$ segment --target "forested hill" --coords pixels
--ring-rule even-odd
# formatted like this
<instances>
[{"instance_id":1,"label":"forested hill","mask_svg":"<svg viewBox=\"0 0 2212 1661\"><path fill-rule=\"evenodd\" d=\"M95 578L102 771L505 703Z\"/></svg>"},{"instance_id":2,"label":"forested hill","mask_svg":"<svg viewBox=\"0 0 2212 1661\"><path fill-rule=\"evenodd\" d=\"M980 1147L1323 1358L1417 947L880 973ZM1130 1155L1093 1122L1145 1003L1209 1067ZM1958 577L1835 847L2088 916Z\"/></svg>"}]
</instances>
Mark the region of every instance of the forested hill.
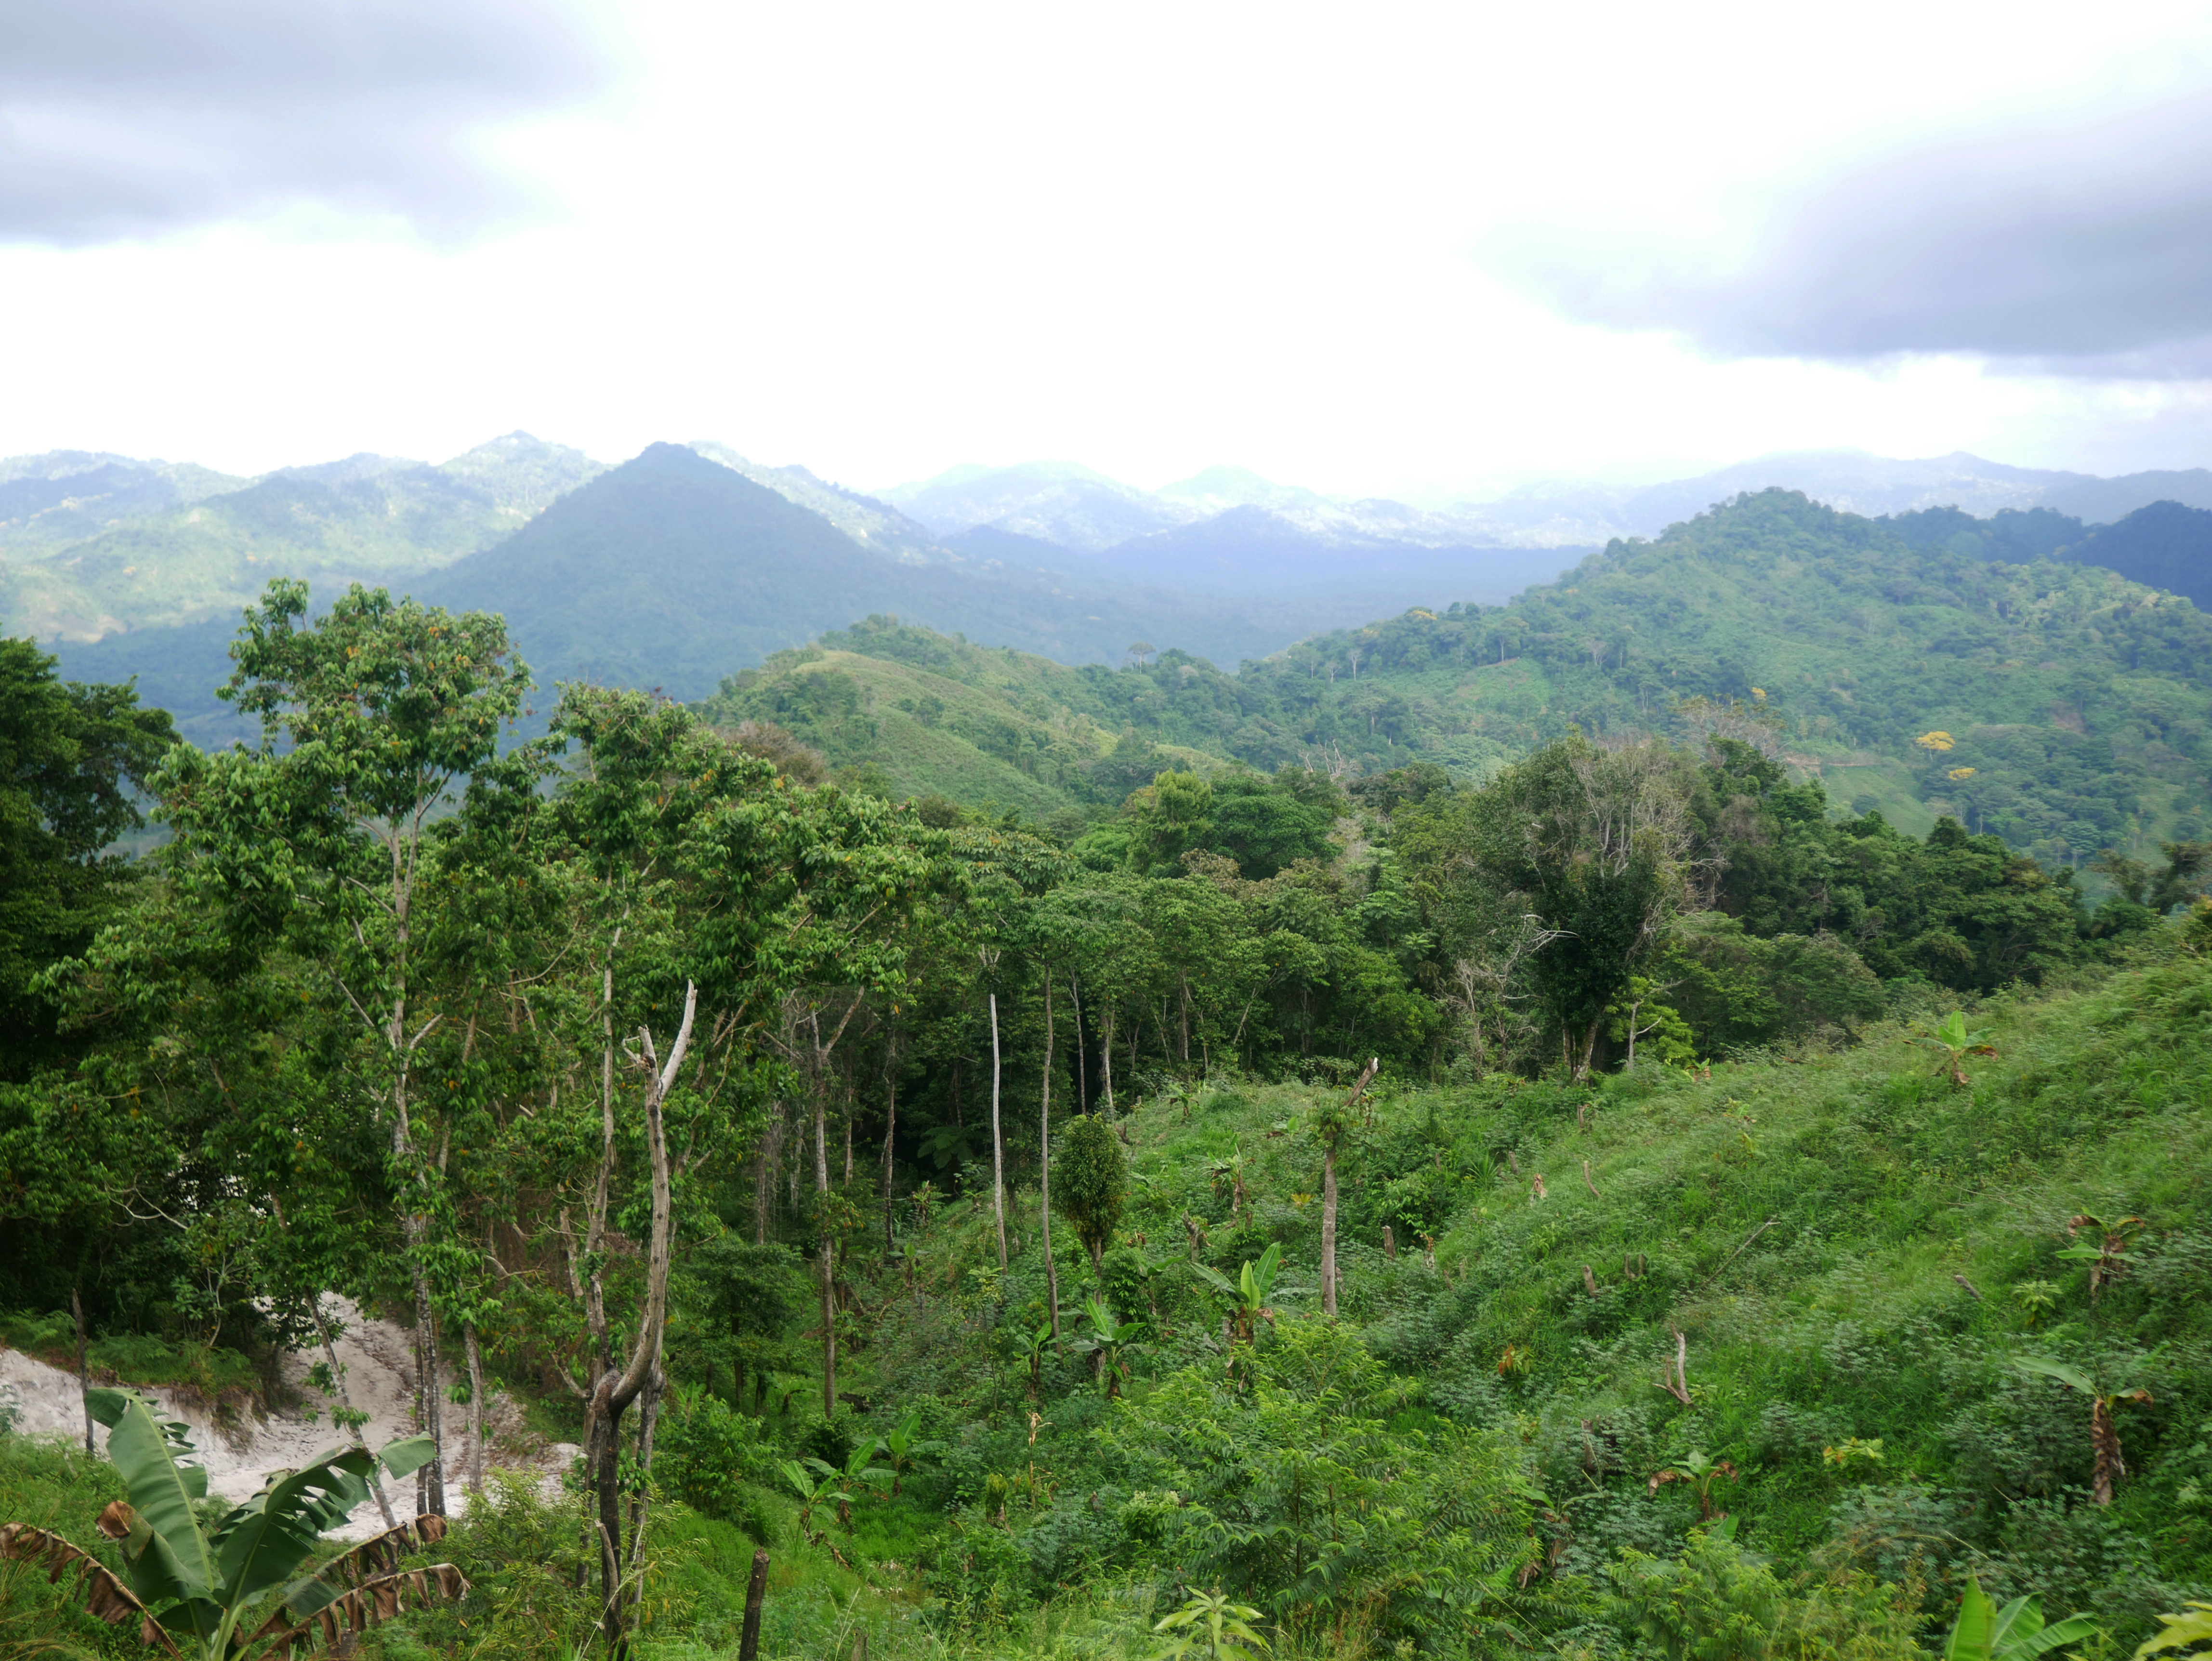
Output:
<instances>
[{"instance_id":1,"label":"forested hill","mask_svg":"<svg viewBox=\"0 0 2212 1661\"><path fill-rule=\"evenodd\" d=\"M2053 861L2200 834L2212 776L2212 624L2191 605L2094 567L2043 560L2014 565L1950 545L1912 546L1892 526L1771 490L1723 505L1652 541L1617 541L1560 580L1500 606L1453 605L1317 636L1232 675L1179 650L1121 668L1070 668L876 618L732 678L703 707L719 721L773 720L822 750L834 766L878 769L892 791L1094 812L1117 803L1169 745L1269 771L1287 763L1372 772L1420 758L1472 776L1575 727L1594 734L1721 733L1742 738L1825 780L1832 800L1923 830L1945 812Z\"/></svg>"}]
</instances>

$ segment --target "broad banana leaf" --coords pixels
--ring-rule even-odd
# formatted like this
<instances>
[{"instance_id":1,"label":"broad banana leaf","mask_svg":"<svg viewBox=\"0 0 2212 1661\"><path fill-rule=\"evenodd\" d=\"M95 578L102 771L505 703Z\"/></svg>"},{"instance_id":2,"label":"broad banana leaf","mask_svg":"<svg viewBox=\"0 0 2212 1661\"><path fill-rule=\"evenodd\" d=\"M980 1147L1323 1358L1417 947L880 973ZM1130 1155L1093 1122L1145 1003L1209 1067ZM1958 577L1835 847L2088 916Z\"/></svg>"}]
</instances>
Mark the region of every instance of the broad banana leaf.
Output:
<instances>
[{"instance_id":1,"label":"broad banana leaf","mask_svg":"<svg viewBox=\"0 0 2212 1661\"><path fill-rule=\"evenodd\" d=\"M200 1528L195 1506L207 1494L206 1472L200 1467L179 1465L176 1455L191 1451L179 1424L156 1420L150 1403L135 1393L95 1389L85 1396L93 1417L109 1427L108 1454L125 1480L131 1503L103 1513L100 1526L120 1546L129 1579L143 1601L182 1598L191 1615L191 1626L206 1639L216 1629L205 1620L207 1609L216 1609L222 1579L212 1547ZM175 1626L173 1613L164 1623Z\"/></svg>"},{"instance_id":2,"label":"broad banana leaf","mask_svg":"<svg viewBox=\"0 0 2212 1661\"><path fill-rule=\"evenodd\" d=\"M2093 1381L2076 1367L2037 1357L2015 1357L2014 1365L2021 1370L2053 1378L2085 1395L2094 1396L2097 1393Z\"/></svg>"},{"instance_id":3,"label":"broad banana leaf","mask_svg":"<svg viewBox=\"0 0 2212 1661\"><path fill-rule=\"evenodd\" d=\"M369 1497L368 1476L380 1463L396 1478L404 1476L425 1463L435 1446L427 1435L392 1443L375 1457L359 1446L330 1450L300 1470L274 1472L261 1493L225 1517L214 1542L226 1604L238 1608L292 1577L313 1551L319 1534L343 1524L354 1509ZM294 1611L301 1618L322 1605L317 1603ZM433 1518L439 1533L442 1537L443 1518ZM386 1569L396 1565L398 1554L393 1552ZM404 1530L395 1528L380 1540Z\"/></svg>"},{"instance_id":4,"label":"broad banana leaf","mask_svg":"<svg viewBox=\"0 0 2212 1661\"><path fill-rule=\"evenodd\" d=\"M2135 1653L2134 1661L2143 1661L2163 1651L2180 1648L2199 1642L2212 1642L2212 1603L2193 1601L2185 1603L2183 1614L2160 1614L2156 1617L2164 1629L2142 1644Z\"/></svg>"},{"instance_id":5,"label":"broad banana leaf","mask_svg":"<svg viewBox=\"0 0 2212 1661\"><path fill-rule=\"evenodd\" d=\"M1992 1661L1996 1610L1975 1579L1970 1577L1966 1585L1960 1610L1948 1635L1944 1652L1944 1661Z\"/></svg>"},{"instance_id":6,"label":"broad banana leaf","mask_svg":"<svg viewBox=\"0 0 2212 1661\"><path fill-rule=\"evenodd\" d=\"M141 1642L160 1646L173 1657L178 1655L177 1647L140 1598L112 1572L89 1555L59 1536L21 1522L0 1524L0 1558L20 1561L34 1561L49 1569L49 1581L58 1584L65 1573L74 1571L82 1583L88 1613L112 1626L136 1618L141 1621Z\"/></svg>"},{"instance_id":7,"label":"broad banana leaf","mask_svg":"<svg viewBox=\"0 0 2212 1661\"><path fill-rule=\"evenodd\" d=\"M401 1559L416 1546L427 1547L445 1539L449 1529L446 1518L430 1512L383 1531L285 1587L279 1607L249 1642L305 1621L350 1591L396 1572Z\"/></svg>"},{"instance_id":8,"label":"broad banana leaf","mask_svg":"<svg viewBox=\"0 0 2212 1661\"><path fill-rule=\"evenodd\" d=\"M1944 1661L2031 1661L2063 1645L2076 1641L2099 1630L2093 1617L2081 1613L2046 1627L2036 1597L2027 1596L2014 1599L2000 1609L1990 1602L1974 1578L1968 1579L1960 1611L1947 1641Z\"/></svg>"},{"instance_id":9,"label":"broad banana leaf","mask_svg":"<svg viewBox=\"0 0 2212 1661\"><path fill-rule=\"evenodd\" d=\"M438 1597L454 1598L465 1595L471 1586L454 1565L443 1563L374 1578L345 1592L295 1626L265 1626L248 1644L265 1639L272 1651L288 1652L302 1642L334 1643L342 1632L359 1633L393 1618L411 1603L418 1607Z\"/></svg>"}]
</instances>

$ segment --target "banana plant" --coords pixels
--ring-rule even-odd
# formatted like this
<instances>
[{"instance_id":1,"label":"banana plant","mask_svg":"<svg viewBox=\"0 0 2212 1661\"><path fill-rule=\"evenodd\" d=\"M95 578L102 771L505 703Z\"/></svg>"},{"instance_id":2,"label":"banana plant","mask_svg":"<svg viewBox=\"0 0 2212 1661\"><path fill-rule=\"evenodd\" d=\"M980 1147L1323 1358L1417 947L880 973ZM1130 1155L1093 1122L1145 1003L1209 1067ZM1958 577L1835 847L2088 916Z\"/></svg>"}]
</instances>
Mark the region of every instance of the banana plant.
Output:
<instances>
[{"instance_id":1,"label":"banana plant","mask_svg":"<svg viewBox=\"0 0 2212 1661\"><path fill-rule=\"evenodd\" d=\"M1032 1330L1025 1324L1013 1329L1012 1340L1016 1353L1027 1361L1029 1371L1028 1391L1033 1402L1039 1398L1042 1384L1042 1366L1054 1335L1054 1324L1048 1319Z\"/></svg>"},{"instance_id":2,"label":"banana plant","mask_svg":"<svg viewBox=\"0 0 2212 1661\"><path fill-rule=\"evenodd\" d=\"M1211 1187L1218 1198L1226 1199L1231 1206L1231 1226L1236 1226L1243 1213L1247 1202L1247 1161L1239 1144L1229 1156L1214 1159L1208 1163L1206 1169Z\"/></svg>"},{"instance_id":3,"label":"banana plant","mask_svg":"<svg viewBox=\"0 0 2212 1661\"><path fill-rule=\"evenodd\" d=\"M851 1507L860 1496L854 1489L876 1485L894 1475L890 1470L870 1464L881 1444L873 1437L853 1449L843 1469L816 1457L780 1462L778 1469L803 1500L799 1522L802 1534L811 1543L822 1544L827 1536L811 1524L813 1512L817 1506L834 1505L841 1524L849 1535L852 1531Z\"/></svg>"},{"instance_id":4,"label":"banana plant","mask_svg":"<svg viewBox=\"0 0 2212 1661\"><path fill-rule=\"evenodd\" d=\"M85 1398L93 1417L110 1429L108 1450L130 1496L106 1507L94 1526L118 1548L124 1569L120 1577L61 1536L20 1522L0 1525L0 1557L40 1562L56 1580L74 1569L92 1614L112 1625L139 1619L142 1641L183 1661L227 1661L256 1648L260 1658L328 1642L389 1619L407 1604L463 1595L469 1585L450 1562L404 1572L397 1564L411 1548L443 1538L447 1519L428 1514L386 1530L314 1571L301 1573L322 1534L338 1526L370 1495L368 1479L378 1466L398 1479L425 1464L435 1450L427 1435L396 1440L374 1457L360 1445L332 1450L300 1469L274 1472L258 1494L210 1521L201 1512L209 1493L205 1468L185 1462L194 1451L183 1423L155 1417L154 1404L132 1392L94 1389ZM240 1636L250 1610L274 1591L277 1606L249 1636Z\"/></svg>"},{"instance_id":5,"label":"banana plant","mask_svg":"<svg viewBox=\"0 0 2212 1661\"><path fill-rule=\"evenodd\" d=\"M1964 1594L1961 1609L1946 1642L1943 1661L2028 1661L2099 1632L2094 1618L2081 1613L2046 1627L2037 1598L2032 1596L2019 1597L1999 1609L1981 1589L1977 1579L1970 1577Z\"/></svg>"},{"instance_id":6,"label":"banana plant","mask_svg":"<svg viewBox=\"0 0 2212 1661\"><path fill-rule=\"evenodd\" d=\"M802 1536L810 1545L824 1543L826 1534L812 1527L812 1515L817 1506L835 1503L838 1496L840 1472L819 1459L810 1458L805 1461L786 1460L779 1462L777 1469L802 1500L798 1522Z\"/></svg>"},{"instance_id":7,"label":"banana plant","mask_svg":"<svg viewBox=\"0 0 2212 1661\"><path fill-rule=\"evenodd\" d=\"M2161 1624L2161 1630L2138 1646L2132 1661L2150 1661L2150 1658L2166 1651L2189 1648L2199 1643L2212 1643L2212 1603L2191 1601L2184 1603L2184 1613L2159 1615L2155 1617Z\"/></svg>"},{"instance_id":8,"label":"banana plant","mask_svg":"<svg viewBox=\"0 0 2212 1661\"><path fill-rule=\"evenodd\" d=\"M1084 1308L1091 1329L1071 1341L1071 1349L1094 1356L1101 1381L1109 1399L1118 1396L1127 1378L1127 1359L1145 1347L1135 1342L1144 1329L1143 1322L1122 1323L1103 1300L1096 1297L1086 1299Z\"/></svg>"},{"instance_id":9,"label":"banana plant","mask_svg":"<svg viewBox=\"0 0 2212 1661\"><path fill-rule=\"evenodd\" d=\"M1971 1082L1963 1071L1963 1061L1971 1056L1986 1056L1996 1055L1995 1046L1989 1042L1990 1034L1984 1030L1968 1031L1963 1013L1954 1010L1923 1040L1944 1055L1936 1071L1939 1076L1948 1076L1954 1086L1964 1087Z\"/></svg>"},{"instance_id":10,"label":"banana plant","mask_svg":"<svg viewBox=\"0 0 2212 1661\"><path fill-rule=\"evenodd\" d=\"M919 1437L920 1411L912 1409L882 1440L882 1451L889 1460L892 1481L890 1497L896 1499L899 1496L904 1470L912 1467L916 1456L924 1450Z\"/></svg>"},{"instance_id":11,"label":"banana plant","mask_svg":"<svg viewBox=\"0 0 2212 1661\"><path fill-rule=\"evenodd\" d=\"M2149 1403L2154 1398L2145 1388L2105 1392L2091 1377L2074 1366L2039 1357L2015 1357L2014 1365L2022 1371L2052 1378L2087 1398L2091 1404L2091 1438L2094 1459L2094 1498L2098 1506L2112 1505L2118 1479L2127 1475L2112 1409L2122 1402Z\"/></svg>"},{"instance_id":12,"label":"banana plant","mask_svg":"<svg viewBox=\"0 0 2212 1661\"><path fill-rule=\"evenodd\" d=\"M1256 1263L1247 1260L1236 1281L1204 1264L1192 1264L1199 1275L1229 1299L1233 1337L1249 1344L1253 1339L1259 1319L1273 1320L1273 1311L1267 1305L1281 1264L1282 1247L1278 1242L1271 1244Z\"/></svg>"},{"instance_id":13,"label":"banana plant","mask_svg":"<svg viewBox=\"0 0 2212 1661\"><path fill-rule=\"evenodd\" d=\"M2091 1299L2094 1305L2105 1285L2126 1275L2130 1261L2127 1255L2135 1238L2145 1227L2145 1220L2138 1215L2117 1218L2109 1221L2090 1214L2073 1215L2068 1225L2069 1238L2076 1238L2085 1229L2100 1238L2096 1244L2076 1244L2057 1252L2059 1259L2088 1262Z\"/></svg>"},{"instance_id":14,"label":"banana plant","mask_svg":"<svg viewBox=\"0 0 2212 1661\"><path fill-rule=\"evenodd\" d=\"M1715 1520L1712 1490L1715 1482L1723 1476L1734 1482L1739 1474L1732 1463L1724 1459L1715 1460L1695 1450L1679 1463L1662 1468L1649 1479L1649 1490L1655 1494L1662 1486L1679 1481L1689 1484L1697 1496L1701 1520Z\"/></svg>"}]
</instances>

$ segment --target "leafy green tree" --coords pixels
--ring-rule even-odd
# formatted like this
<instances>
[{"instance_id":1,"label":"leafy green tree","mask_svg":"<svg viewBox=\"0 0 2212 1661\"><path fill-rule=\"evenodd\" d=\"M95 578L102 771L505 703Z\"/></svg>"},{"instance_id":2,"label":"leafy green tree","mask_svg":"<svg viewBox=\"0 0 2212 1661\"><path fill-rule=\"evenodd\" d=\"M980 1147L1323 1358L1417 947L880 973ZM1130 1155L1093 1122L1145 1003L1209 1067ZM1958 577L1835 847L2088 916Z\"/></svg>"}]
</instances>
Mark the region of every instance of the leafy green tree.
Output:
<instances>
[{"instance_id":1,"label":"leafy green tree","mask_svg":"<svg viewBox=\"0 0 2212 1661\"><path fill-rule=\"evenodd\" d=\"M24 639L0 639L0 1023L11 1035L0 1063L0 1083L26 1080L34 1067L61 1060L53 1003L33 984L50 964L83 952L98 928L115 912L137 873L132 863L108 851L117 838L144 824L132 792L144 789L176 736L166 711L139 709L133 686L65 684L54 677L56 660Z\"/></svg>"},{"instance_id":2,"label":"leafy green tree","mask_svg":"<svg viewBox=\"0 0 2212 1661\"><path fill-rule=\"evenodd\" d=\"M1625 1048L1624 1069L1632 1069L1639 1043L1663 1066L1682 1066L1696 1058L1694 1034L1678 1012L1662 999L1669 989L1644 977L1632 976L1607 1010L1607 1037Z\"/></svg>"},{"instance_id":3,"label":"leafy green tree","mask_svg":"<svg viewBox=\"0 0 2212 1661\"><path fill-rule=\"evenodd\" d=\"M1157 774L1152 784L1133 794L1126 811L1133 827L1132 856L1138 871L1164 877L1181 876L1183 853L1208 846L1213 832L1214 792L1206 781L1188 771L1165 771Z\"/></svg>"},{"instance_id":4,"label":"leafy green tree","mask_svg":"<svg viewBox=\"0 0 2212 1661\"><path fill-rule=\"evenodd\" d=\"M1103 1254L1120 1220L1127 1196L1127 1164L1120 1141L1099 1115L1079 1116L1067 1129L1057 1168L1058 1180L1053 1203L1069 1221L1091 1257L1094 1276L1100 1275Z\"/></svg>"},{"instance_id":5,"label":"leafy green tree","mask_svg":"<svg viewBox=\"0 0 2212 1661\"><path fill-rule=\"evenodd\" d=\"M1338 1621L1359 1621L1372 1647L1406 1643L1440 1652L1469 1645L1494 1622L1524 1620L1554 1596L1528 1569L1542 1549L1531 1530L1537 1493L1505 1437L1432 1419L1421 1429L1393 1429L1389 1422L1407 1400L1406 1381L1391 1377L1351 1327L1338 1322L1285 1322L1273 1342L1251 1354L1244 1378L1225 1375L1217 1361L1174 1372L1102 1422L1099 1438L1123 1485L1135 1494L1173 1489L1183 1502L1166 1518L1158 1549L1191 1585L1212 1585L1262 1609L1285 1630L1325 1633Z\"/></svg>"},{"instance_id":6,"label":"leafy green tree","mask_svg":"<svg viewBox=\"0 0 2212 1661\"><path fill-rule=\"evenodd\" d=\"M1510 769L1473 803L1470 852L1483 874L1520 895L1552 937L1533 957L1533 985L1559 1037L1568 1073L1576 1081L1586 1077L1607 1008L1637 968L1662 949L1669 920L1680 906L1692 853L1686 768L1677 753L1653 743L1604 751L1577 737L1542 751Z\"/></svg>"}]
</instances>

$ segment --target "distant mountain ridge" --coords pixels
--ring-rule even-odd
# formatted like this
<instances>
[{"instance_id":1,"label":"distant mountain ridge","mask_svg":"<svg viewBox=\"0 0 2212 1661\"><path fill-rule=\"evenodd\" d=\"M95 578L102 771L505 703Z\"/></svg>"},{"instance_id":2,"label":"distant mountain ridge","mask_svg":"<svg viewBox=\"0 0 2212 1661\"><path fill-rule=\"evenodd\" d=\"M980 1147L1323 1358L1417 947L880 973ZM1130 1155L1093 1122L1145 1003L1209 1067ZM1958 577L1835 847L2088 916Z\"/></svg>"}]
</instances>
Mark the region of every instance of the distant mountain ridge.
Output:
<instances>
[{"instance_id":1,"label":"distant mountain ridge","mask_svg":"<svg viewBox=\"0 0 2212 1661\"><path fill-rule=\"evenodd\" d=\"M982 526L1093 552L1245 508L1263 508L1314 535L1349 543L1382 540L1431 546L1597 546L1616 537L1652 537L1740 494L1772 488L1798 490L1842 510L1872 517L1951 506L1984 518L2002 509L2047 507L2092 524L2113 522L2158 499L2212 509L2212 471L2150 472L2107 479L2071 472L2016 467L1960 452L1936 458L1898 459L1839 450L1777 453L1695 477L1638 487L1575 481L1535 482L1492 497L1462 499L1426 508L1382 498L1341 499L1269 481L1247 469L1220 465L1148 493L1073 464L1036 462L994 470L963 465L931 479L888 488L877 495L948 539Z\"/></svg>"},{"instance_id":2,"label":"distant mountain ridge","mask_svg":"<svg viewBox=\"0 0 2212 1661\"><path fill-rule=\"evenodd\" d=\"M562 496L605 469L582 452L514 432L436 465L365 453L330 463L283 469L249 481L198 468L70 452L0 464L0 626L40 639L87 642L137 629L185 624L238 611L275 575L299 576L321 584L404 579L501 540Z\"/></svg>"}]
</instances>

